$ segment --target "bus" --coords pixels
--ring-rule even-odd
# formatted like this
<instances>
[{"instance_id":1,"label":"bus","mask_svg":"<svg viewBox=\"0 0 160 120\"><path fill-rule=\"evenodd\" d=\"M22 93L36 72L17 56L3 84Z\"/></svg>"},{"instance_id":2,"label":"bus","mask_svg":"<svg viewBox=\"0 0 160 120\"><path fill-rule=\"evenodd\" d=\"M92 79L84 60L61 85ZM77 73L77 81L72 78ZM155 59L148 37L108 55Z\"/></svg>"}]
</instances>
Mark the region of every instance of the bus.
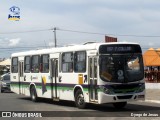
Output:
<instances>
[{"instance_id":1,"label":"bus","mask_svg":"<svg viewBox=\"0 0 160 120\"><path fill-rule=\"evenodd\" d=\"M55 101L63 100L74 101L77 107L81 109L85 108L87 103L99 104L112 103L115 108L123 108L130 101L145 100L145 93L144 70L142 52L141 48L139 44L133 43L114 42L112 43L91 43L80 45L69 46L28 51L24 52L14 53L11 56L11 89L14 93L30 96L31 100L35 102L40 98L49 98Z\"/></svg>"}]
</instances>

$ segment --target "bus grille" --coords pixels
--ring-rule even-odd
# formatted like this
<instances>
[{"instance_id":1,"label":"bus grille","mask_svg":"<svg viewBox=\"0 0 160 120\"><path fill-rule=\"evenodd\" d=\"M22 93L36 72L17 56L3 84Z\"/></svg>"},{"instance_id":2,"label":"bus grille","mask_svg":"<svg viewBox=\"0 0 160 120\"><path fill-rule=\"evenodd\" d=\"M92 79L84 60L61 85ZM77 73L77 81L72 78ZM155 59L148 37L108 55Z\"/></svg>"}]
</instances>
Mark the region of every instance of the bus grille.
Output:
<instances>
[{"instance_id":1,"label":"bus grille","mask_svg":"<svg viewBox=\"0 0 160 120\"><path fill-rule=\"evenodd\" d=\"M135 90L115 90L114 93L131 93L135 92Z\"/></svg>"},{"instance_id":2,"label":"bus grille","mask_svg":"<svg viewBox=\"0 0 160 120\"><path fill-rule=\"evenodd\" d=\"M132 95L127 95L123 96L117 96L118 99L131 99L132 97Z\"/></svg>"},{"instance_id":3,"label":"bus grille","mask_svg":"<svg viewBox=\"0 0 160 120\"><path fill-rule=\"evenodd\" d=\"M114 93L132 93L136 91L141 85L139 84L129 84L125 85L123 84L121 85L113 85L109 86L114 90Z\"/></svg>"}]
</instances>

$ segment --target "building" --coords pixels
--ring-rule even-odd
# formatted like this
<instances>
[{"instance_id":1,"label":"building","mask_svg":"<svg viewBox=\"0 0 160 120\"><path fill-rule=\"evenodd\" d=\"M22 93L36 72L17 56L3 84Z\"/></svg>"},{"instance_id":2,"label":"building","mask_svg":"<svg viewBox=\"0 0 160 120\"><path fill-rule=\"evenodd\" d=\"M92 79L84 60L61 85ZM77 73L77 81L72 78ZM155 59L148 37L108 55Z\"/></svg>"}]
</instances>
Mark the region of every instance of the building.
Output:
<instances>
[{"instance_id":1,"label":"building","mask_svg":"<svg viewBox=\"0 0 160 120\"><path fill-rule=\"evenodd\" d=\"M155 49L151 48L149 49L143 54L143 58L145 69L145 76L146 82L151 82L155 83L159 82L160 84L160 47L159 49Z\"/></svg>"}]
</instances>

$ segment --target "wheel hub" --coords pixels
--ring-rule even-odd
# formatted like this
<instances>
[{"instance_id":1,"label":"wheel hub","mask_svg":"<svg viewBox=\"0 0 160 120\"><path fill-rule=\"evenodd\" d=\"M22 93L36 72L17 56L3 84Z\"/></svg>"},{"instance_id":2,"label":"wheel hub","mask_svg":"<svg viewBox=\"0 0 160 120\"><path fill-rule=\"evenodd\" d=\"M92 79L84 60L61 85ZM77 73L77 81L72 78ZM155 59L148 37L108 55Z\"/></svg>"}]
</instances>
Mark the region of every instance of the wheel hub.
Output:
<instances>
[{"instance_id":1,"label":"wheel hub","mask_svg":"<svg viewBox=\"0 0 160 120\"><path fill-rule=\"evenodd\" d=\"M84 103L84 98L82 94L80 95L79 95L78 99L78 103L79 105L83 105Z\"/></svg>"}]
</instances>

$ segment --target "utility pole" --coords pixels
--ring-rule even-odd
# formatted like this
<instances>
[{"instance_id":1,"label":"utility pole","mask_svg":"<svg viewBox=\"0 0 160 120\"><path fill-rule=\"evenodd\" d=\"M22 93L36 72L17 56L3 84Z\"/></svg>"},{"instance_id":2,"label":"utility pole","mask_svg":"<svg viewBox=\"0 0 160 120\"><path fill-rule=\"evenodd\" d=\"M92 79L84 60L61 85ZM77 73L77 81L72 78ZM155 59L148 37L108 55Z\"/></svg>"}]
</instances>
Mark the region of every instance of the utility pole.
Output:
<instances>
[{"instance_id":1,"label":"utility pole","mask_svg":"<svg viewBox=\"0 0 160 120\"><path fill-rule=\"evenodd\" d=\"M54 31L54 36L55 48L57 47L57 43L56 32L57 28L55 27L54 28L54 29L53 33Z\"/></svg>"}]
</instances>

